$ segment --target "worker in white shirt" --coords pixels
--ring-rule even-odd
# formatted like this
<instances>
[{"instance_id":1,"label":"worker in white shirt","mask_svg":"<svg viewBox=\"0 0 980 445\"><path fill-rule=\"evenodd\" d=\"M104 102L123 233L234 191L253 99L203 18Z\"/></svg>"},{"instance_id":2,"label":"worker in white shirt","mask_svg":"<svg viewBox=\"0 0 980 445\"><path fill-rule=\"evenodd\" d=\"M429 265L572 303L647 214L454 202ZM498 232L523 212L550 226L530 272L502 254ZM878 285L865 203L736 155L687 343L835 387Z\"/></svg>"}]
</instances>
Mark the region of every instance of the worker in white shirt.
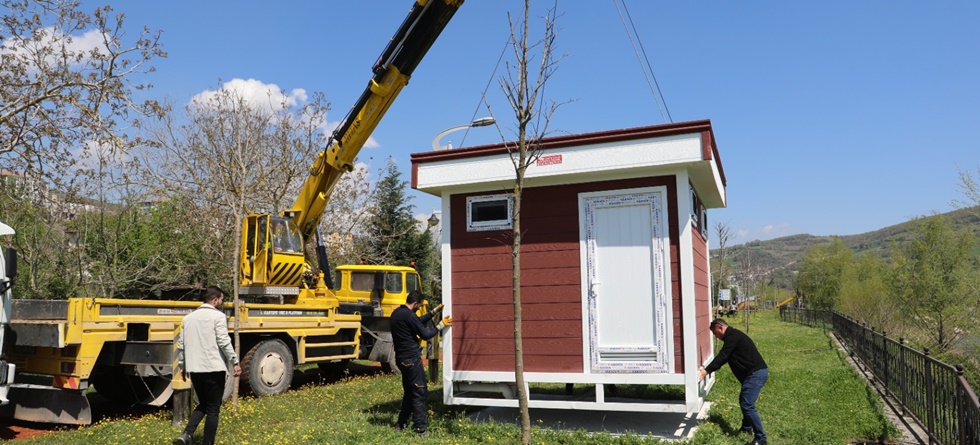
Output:
<instances>
[{"instance_id":1,"label":"worker in white shirt","mask_svg":"<svg viewBox=\"0 0 980 445\"><path fill-rule=\"evenodd\" d=\"M181 376L185 381L189 373L193 388L200 402L191 415L183 433L173 441L173 445L192 445L192 437L200 422L205 418L203 445L214 445L219 419L219 413L227 375L228 363L234 363L234 376L240 376L241 369L228 332L227 317L221 308L225 295L224 291L216 286L208 286L202 298L203 303L194 311L183 318L181 330L177 340L178 365L181 370Z\"/></svg>"}]
</instances>

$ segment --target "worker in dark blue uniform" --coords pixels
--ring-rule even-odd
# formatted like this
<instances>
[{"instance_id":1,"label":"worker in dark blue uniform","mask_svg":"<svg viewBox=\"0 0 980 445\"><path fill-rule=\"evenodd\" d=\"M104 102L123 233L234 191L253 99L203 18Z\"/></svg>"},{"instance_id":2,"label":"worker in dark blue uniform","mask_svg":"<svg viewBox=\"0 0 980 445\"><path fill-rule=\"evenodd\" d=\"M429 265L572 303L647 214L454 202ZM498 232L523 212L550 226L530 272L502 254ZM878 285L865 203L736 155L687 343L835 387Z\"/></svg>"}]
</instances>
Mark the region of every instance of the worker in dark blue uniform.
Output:
<instances>
[{"instance_id":1,"label":"worker in dark blue uniform","mask_svg":"<svg viewBox=\"0 0 980 445\"><path fill-rule=\"evenodd\" d=\"M419 435L427 436L427 382L421 356L420 340L430 340L443 329L452 325L452 318L447 316L435 327L431 327L431 321L444 305L440 305L431 312L419 317L416 312L422 303L423 295L418 291L411 291L406 298L406 304L400 306L393 311L390 319L392 336L396 362L402 377L402 384L404 393L396 428L402 430L407 427L409 417L413 416L415 432Z\"/></svg>"}]
</instances>

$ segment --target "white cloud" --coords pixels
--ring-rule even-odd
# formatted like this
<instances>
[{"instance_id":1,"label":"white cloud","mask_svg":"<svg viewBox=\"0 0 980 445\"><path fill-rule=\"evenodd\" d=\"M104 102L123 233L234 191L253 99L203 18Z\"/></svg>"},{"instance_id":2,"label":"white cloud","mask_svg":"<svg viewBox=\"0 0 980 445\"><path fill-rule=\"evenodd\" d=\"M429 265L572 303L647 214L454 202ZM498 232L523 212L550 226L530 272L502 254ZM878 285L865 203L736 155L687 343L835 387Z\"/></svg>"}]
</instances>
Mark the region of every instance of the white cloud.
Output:
<instances>
[{"instance_id":1,"label":"white cloud","mask_svg":"<svg viewBox=\"0 0 980 445\"><path fill-rule=\"evenodd\" d=\"M76 168L83 169L94 170L100 167L104 163L109 166L118 165L122 165L130 160L131 156L127 153L123 151L114 149L111 145L103 144L93 141L87 141L82 146L71 149L74 158L77 162Z\"/></svg>"},{"instance_id":2,"label":"white cloud","mask_svg":"<svg viewBox=\"0 0 980 445\"><path fill-rule=\"evenodd\" d=\"M305 89L294 89L286 94L277 84L267 84L255 79L247 79L235 78L223 84L218 91L212 90L206 90L192 97L188 106L204 106L221 91L230 91L245 99L248 103L257 109L265 108L271 111L279 108L280 104L285 103L291 107L302 106L307 102L308 97ZM317 126L330 135L340 125L340 121L331 121L325 120L322 124ZM373 137L369 137L362 148L376 148L381 146Z\"/></svg>"},{"instance_id":3,"label":"white cloud","mask_svg":"<svg viewBox=\"0 0 980 445\"><path fill-rule=\"evenodd\" d=\"M280 108L283 103L291 107L303 105L308 99L305 89L294 89L287 93L275 84L267 84L257 80L236 78L224 83L219 90L206 90L192 97L188 105L193 106L204 106L222 91L233 92L239 97L246 101L257 110L267 109L271 112Z\"/></svg>"},{"instance_id":4,"label":"white cloud","mask_svg":"<svg viewBox=\"0 0 980 445\"><path fill-rule=\"evenodd\" d=\"M51 67L57 66L61 63L68 61L68 66L75 68L83 66L91 61L89 55L93 50L101 54L108 54L104 44L106 37L100 30L89 30L80 35L66 35L59 29L52 27L39 29L29 40L13 36L4 39L0 45L0 55L6 55L23 54L23 61L30 65L28 69L33 76L40 72L35 64L35 60L27 55L39 53L41 49L54 51L44 56L44 63ZM58 49L63 47L63 51Z\"/></svg>"},{"instance_id":5,"label":"white cloud","mask_svg":"<svg viewBox=\"0 0 980 445\"><path fill-rule=\"evenodd\" d=\"M87 53L96 48L100 53L105 54L107 53L103 45L106 37L100 30L90 30L79 36L73 36L65 45L69 52L74 53Z\"/></svg>"}]
</instances>

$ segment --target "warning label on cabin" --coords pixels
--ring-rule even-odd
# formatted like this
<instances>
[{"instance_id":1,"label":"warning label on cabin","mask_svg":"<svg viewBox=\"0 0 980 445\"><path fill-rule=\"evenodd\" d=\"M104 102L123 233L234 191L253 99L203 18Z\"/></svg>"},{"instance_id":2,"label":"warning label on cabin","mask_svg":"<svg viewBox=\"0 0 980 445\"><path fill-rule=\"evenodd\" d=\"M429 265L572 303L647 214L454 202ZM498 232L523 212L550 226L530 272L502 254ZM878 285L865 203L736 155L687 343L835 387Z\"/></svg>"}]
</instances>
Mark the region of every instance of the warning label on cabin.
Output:
<instances>
[{"instance_id":1,"label":"warning label on cabin","mask_svg":"<svg viewBox=\"0 0 980 445\"><path fill-rule=\"evenodd\" d=\"M561 153L556 155L552 155L542 156L537 159L536 164L538 166L558 165L562 163L562 157Z\"/></svg>"}]
</instances>

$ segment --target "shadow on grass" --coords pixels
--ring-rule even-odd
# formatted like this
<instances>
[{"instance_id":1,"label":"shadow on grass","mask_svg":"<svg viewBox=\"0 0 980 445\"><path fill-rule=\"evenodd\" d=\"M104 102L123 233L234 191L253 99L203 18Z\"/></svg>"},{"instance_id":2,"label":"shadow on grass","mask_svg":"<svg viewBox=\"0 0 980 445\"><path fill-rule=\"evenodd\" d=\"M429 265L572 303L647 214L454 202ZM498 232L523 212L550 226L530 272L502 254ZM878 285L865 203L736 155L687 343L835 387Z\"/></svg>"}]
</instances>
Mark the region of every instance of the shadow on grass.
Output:
<instances>
[{"instance_id":1,"label":"shadow on grass","mask_svg":"<svg viewBox=\"0 0 980 445\"><path fill-rule=\"evenodd\" d=\"M362 376L379 376L387 374L378 364L367 364L355 362L350 364L341 372L325 372L315 367L303 370L299 369L295 370L292 382L290 388L293 390L306 386L311 385L319 386L340 383L351 377Z\"/></svg>"},{"instance_id":2,"label":"shadow on grass","mask_svg":"<svg viewBox=\"0 0 980 445\"><path fill-rule=\"evenodd\" d=\"M469 412L479 410L480 408L461 406L451 406L443 404L442 397L442 385L434 385L430 382L426 401L429 414L428 422L430 431L434 425L439 425L439 430L445 430L448 434L452 435L458 432L454 419L465 417ZM402 396L400 381L400 377L396 376L399 383L397 397L386 402L374 404L365 408L361 411L366 413L368 422L376 426L394 428L401 408Z\"/></svg>"},{"instance_id":3,"label":"shadow on grass","mask_svg":"<svg viewBox=\"0 0 980 445\"><path fill-rule=\"evenodd\" d=\"M722 415L717 413L715 414L709 414L707 420L708 422L716 424L721 430L725 435L736 435L740 433L740 429L741 425L737 428L733 427Z\"/></svg>"}]
</instances>

